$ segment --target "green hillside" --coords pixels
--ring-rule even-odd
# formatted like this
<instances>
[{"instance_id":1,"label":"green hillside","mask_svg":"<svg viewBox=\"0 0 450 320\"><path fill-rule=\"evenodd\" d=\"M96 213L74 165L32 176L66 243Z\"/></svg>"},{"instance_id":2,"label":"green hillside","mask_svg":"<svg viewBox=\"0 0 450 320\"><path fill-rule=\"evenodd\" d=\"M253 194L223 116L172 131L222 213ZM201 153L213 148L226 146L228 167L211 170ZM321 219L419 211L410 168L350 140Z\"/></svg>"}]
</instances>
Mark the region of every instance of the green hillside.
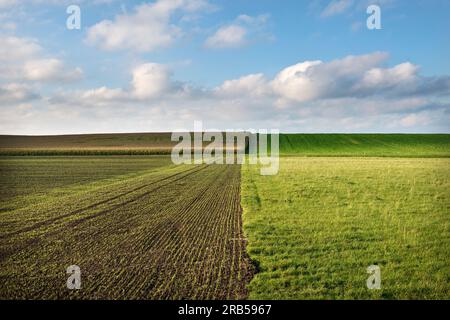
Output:
<instances>
[{"instance_id":1,"label":"green hillside","mask_svg":"<svg viewBox=\"0 0 450 320\"><path fill-rule=\"evenodd\" d=\"M388 156L411 157L450 157L450 134L280 134L280 154L285 155L324 156Z\"/></svg>"}]
</instances>

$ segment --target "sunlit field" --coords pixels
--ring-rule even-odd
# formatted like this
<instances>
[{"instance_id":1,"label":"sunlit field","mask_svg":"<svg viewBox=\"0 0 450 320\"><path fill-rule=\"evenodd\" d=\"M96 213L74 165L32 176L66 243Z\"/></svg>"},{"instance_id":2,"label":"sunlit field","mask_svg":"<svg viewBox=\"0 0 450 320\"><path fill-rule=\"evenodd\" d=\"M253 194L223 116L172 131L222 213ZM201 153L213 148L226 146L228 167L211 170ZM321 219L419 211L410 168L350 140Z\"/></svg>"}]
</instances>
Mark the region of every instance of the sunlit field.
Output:
<instances>
[{"instance_id":1,"label":"sunlit field","mask_svg":"<svg viewBox=\"0 0 450 320\"><path fill-rule=\"evenodd\" d=\"M262 177L254 166L242 166L242 203L244 210L244 229L248 239L248 252L260 269L250 284L250 298L255 299L380 299L425 299L448 298L450 294L449 276L450 268L450 159L350 158L312 158L286 157L281 159L279 175ZM369 290L365 284L369 274L365 271L369 265L379 265L381 272L381 290Z\"/></svg>"},{"instance_id":2,"label":"sunlit field","mask_svg":"<svg viewBox=\"0 0 450 320\"><path fill-rule=\"evenodd\" d=\"M168 134L135 134L46 137L15 137L16 145L1 138L0 157L0 276L2 283L0 298L9 299L361 299L433 299L450 297L449 277L450 271L450 167L448 135L280 135L280 172L273 176L262 176L259 165L174 165L169 155L142 155L169 141ZM68 290L66 267L76 265L82 269L82 290ZM379 265L381 273L381 290L369 290L367 267Z\"/></svg>"}]
</instances>

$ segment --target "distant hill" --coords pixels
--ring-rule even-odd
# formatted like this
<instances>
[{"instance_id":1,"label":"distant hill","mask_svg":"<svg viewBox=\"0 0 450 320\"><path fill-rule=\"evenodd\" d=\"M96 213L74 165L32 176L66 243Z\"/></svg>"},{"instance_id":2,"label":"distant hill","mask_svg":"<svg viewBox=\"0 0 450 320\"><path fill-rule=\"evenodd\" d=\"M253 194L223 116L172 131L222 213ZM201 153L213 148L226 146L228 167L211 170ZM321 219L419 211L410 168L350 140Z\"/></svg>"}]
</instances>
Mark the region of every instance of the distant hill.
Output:
<instances>
[{"instance_id":1,"label":"distant hill","mask_svg":"<svg viewBox=\"0 0 450 320\"><path fill-rule=\"evenodd\" d=\"M285 155L324 156L390 156L413 157L450 157L450 134L282 134L280 137L280 154Z\"/></svg>"},{"instance_id":2,"label":"distant hill","mask_svg":"<svg viewBox=\"0 0 450 320\"><path fill-rule=\"evenodd\" d=\"M79 155L138 154L170 154L172 147L177 143L171 141L171 133L125 133L123 134L94 134L72 135L46 136L12 136L4 135L0 136L0 154L21 155Z\"/></svg>"},{"instance_id":3,"label":"distant hill","mask_svg":"<svg viewBox=\"0 0 450 320\"><path fill-rule=\"evenodd\" d=\"M409 157L450 157L450 134L280 134L280 154L284 156L294 155L303 156L386 156ZM123 134L96 134L49 136L16 136L0 135L0 155L146 155L169 154L176 142L171 142L171 133L127 133Z\"/></svg>"}]
</instances>

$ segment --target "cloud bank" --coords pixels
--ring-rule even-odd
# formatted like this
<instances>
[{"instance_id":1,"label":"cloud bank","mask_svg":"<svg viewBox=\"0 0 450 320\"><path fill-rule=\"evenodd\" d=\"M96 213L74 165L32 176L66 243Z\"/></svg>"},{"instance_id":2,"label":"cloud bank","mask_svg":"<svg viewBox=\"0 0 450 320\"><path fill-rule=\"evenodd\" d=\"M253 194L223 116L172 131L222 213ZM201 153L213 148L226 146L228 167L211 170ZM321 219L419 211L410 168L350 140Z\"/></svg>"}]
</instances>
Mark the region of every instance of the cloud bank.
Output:
<instances>
[{"instance_id":1,"label":"cloud bank","mask_svg":"<svg viewBox=\"0 0 450 320\"><path fill-rule=\"evenodd\" d=\"M130 70L130 79L127 85L117 88L102 87L78 91L61 90L45 96L35 96L25 84L9 84L0 88L0 102L8 102L8 107L1 109L0 127L3 133L62 133L89 132L170 131L180 129L191 129L194 120L203 120L207 127L220 129L277 128L287 132L366 132L381 131L402 131L448 132L450 116L450 76L426 77L421 75L419 67L410 62L405 62L392 66L388 66L389 54L382 52L375 52L366 55L348 56L330 61L303 61L284 68L271 78L261 73L243 75L236 79L228 79L215 88L200 87L173 79L173 71L166 65L148 62L137 65ZM47 78L52 72L41 72L30 78ZM38 52L32 42L25 42L29 51ZM23 76L28 80L31 74Z\"/></svg>"}]
</instances>

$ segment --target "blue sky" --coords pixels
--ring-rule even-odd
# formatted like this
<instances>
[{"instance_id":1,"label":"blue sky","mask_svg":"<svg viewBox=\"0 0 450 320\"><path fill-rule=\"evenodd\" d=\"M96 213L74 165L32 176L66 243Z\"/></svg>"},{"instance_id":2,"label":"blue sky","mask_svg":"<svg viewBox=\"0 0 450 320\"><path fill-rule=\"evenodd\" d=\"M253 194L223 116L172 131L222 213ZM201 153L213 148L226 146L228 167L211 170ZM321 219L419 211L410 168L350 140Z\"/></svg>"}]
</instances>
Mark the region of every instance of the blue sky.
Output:
<instances>
[{"instance_id":1,"label":"blue sky","mask_svg":"<svg viewBox=\"0 0 450 320\"><path fill-rule=\"evenodd\" d=\"M99 132L166 131L193 127L193 120L202 120L206 127L217 129L275 128L287 132L450 132L450 42L447 35L450 30L450 1L348 0L297 1L251 0L230 1L182 0L129 1L109 0L84 1L0 0L0 41L4 43L0 55L0 134L53 134ZM382 30L369 30L366 26L366 7L376 3L381 9ZM74 2L81 8L81 30L66 29L66 7Z\"/></svg>"}]
</instances>

